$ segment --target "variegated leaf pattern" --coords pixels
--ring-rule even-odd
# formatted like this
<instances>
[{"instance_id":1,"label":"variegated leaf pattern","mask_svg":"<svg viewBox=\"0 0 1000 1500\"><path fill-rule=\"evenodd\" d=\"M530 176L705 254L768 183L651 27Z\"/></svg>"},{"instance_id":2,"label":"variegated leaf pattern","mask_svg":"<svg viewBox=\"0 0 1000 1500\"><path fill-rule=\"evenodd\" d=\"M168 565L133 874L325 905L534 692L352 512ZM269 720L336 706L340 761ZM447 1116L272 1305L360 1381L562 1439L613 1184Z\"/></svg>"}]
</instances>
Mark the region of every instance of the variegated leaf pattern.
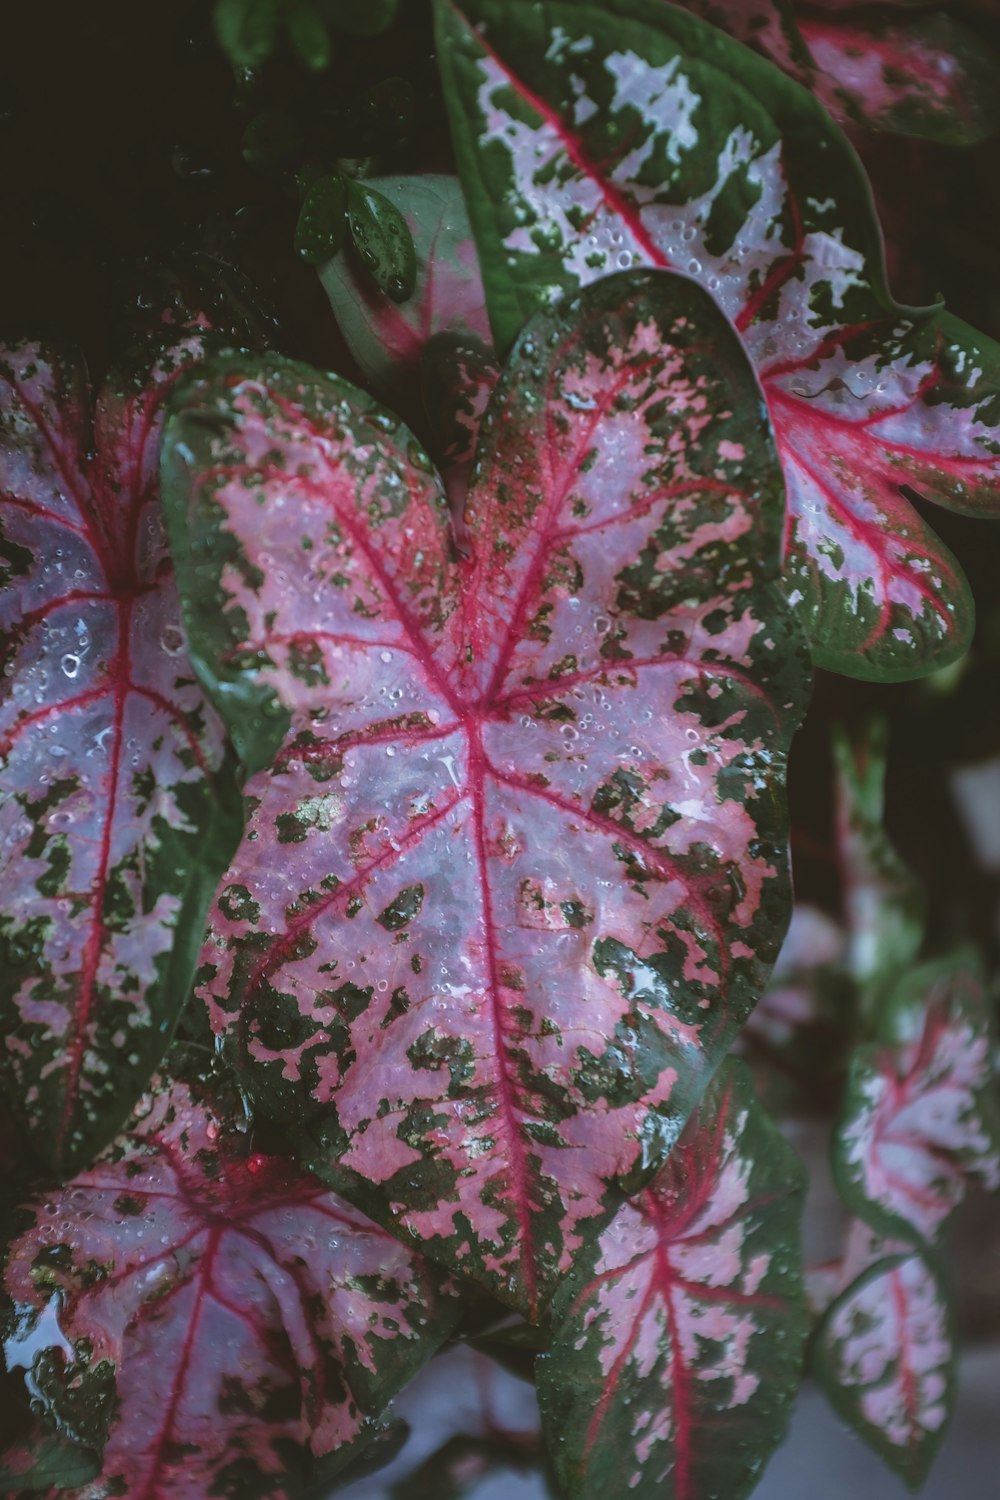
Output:
<instances>
[{"instance_id":1,"label":"variegated leaf pattern","mask_svg":"<svg viewBox=\"0 0 1000 1500\"><path fill-rule=\"evenodd\" d=\"M417 379L421 355L429 340L443 331L488 340L489 327L476 250L460 185L456 177L436 174L370 178L370 186L385 197L403 214L413 236L417 259L417 282L414 294L401 305L388 301L356 267L348 255L336 256L320 269L320 278L338 322L368 388L388 403L402 409Z\"/></svg>"},{"instance_id":2,"label":"variegated leaf pattern","mask_svg":"<svg viewBox=\"0 0 1000 1500\"><path fill-rule=\"evenodd\" d=\"M456 553L441 487L406 430L350 386L286 361L221 363L184 390L168 429L164 491L195 653L252 768L274 764L249 784L250 829L224 881L201 966L201 993L265 1106L311 1133L317 1171L439 1257L521 1306L536 1307L569 1264L585 1223L604 1212L608 1180L660 1161L759 992L788 920L783 781L787 742L801 713L806 667L794 619L767 575L777 562L781 473L741 345L704 292L683 279L645 271L607 280L525 330L487 410L468 511L469 554Z\"/></svg>"},{"instance_id":3,"label":"variegated leaf pattern","mask_svg":"<svg viewBox=\"0 0 1000 1500\"><path fill-rule=\"evenodd\" d=\"M938 8L922 14L888 9L884 4L852 5L850 14L826 13L812 5L791 4L791 0L679 0L684 9L704 18L759 52L814 92L835 119L872 130L887 131L950 144L973 143L991 134L1000 122L1000 63L987 44L959 20Z\"/></svg>"},{"instance_id":4,"label":"variegated leaf pattern","mask_svg":"<svg viewBox=\"0 0 1000 1500\"><path fill-rule=\"evenodd\" d=\"M104 1449L100 1477L72 1493L83 1500L126 1494L130 1500L203 1500L210 1494L247 1500L287 1500L312 1461L335 1453L345 1462L395 1393L433 1352L453 1324L458 1298L411 1251L285 1159L241 1153L217 1116L179 1084L154 1095L136 1125L95 1164L31 1209L31 1222L9 1251L4 1286L12 1305L4 1342L8 1368L24 1368L35 1403L50 1412L63 1436Z\"/></svg>"},{"instance_id":5,"label":"variegated leaf pattern","mask_svg":"<svg viewBox=\"0 0 1000 1500\"><path fill-rule=\"evenodd\" d=\"M31 1128L37 1145L64 1172L90 1158L111 1136L141 1093L163 1052L188 989L206 908L241 830L240 803L220 721L208 704L187 660L180 610L161 521L156 472L164 393L202 350L202 334L177 335L176 342L136 371L112 378L98 394L94 414L81 360L30 343L0 351L0 617L4 676L0 680L0 1035L0 1067L10 1099Z\"/></svg>"},{"instance_id":6,"label":"variegated leaf pattern","mask_svg":"<svg viewBox=\"0 0 1000 1500\"><path fill-rule=\"evenodd\" d=\"M737 1500L755 1488L762 1466L781 1439L795 1398L807 1327L797 1244L804 1177L797 1160L756 1101L749 1075L741 1063L726 1062L665 1166L641 1195L624 1204L559 1292L553 1304L554 1338L537 1365L544 1431L566 1493L582 1500L620 1494L643 1500L697 1500L714 1494Z\"/></svg>"},{"instance_id":7,"label":"variegated leaf pattern","mask_svg":"<svg viewBox=\"0 0 1000 1500\"><path fill-rule=\"evenodd\" d=\"M880 236L856 156L820 104L769 64L704 22L658 0L547 0L534 6L496 0L435 0L442 76L496 341L502 352L532 310L619 268L638 264L671 267L703 283L738 328L757 367L779 444L788 494L785 565L792 597L802 605L818 663L849 675L889 680L921 675L960 656L971 637L972 600L960 568L909 502L907 491L968 514L1000 513L1000 352L993 343L938 309L908 310L894 303L885 284Z\"/></svg>"},{"instance_id":8,"label":"variegated leaf pattern","mask_svg":"<svg viewBox=\"0 0 1000 1500\"><path fill-rule=\"evenodd\" d=\"M877 716L852 734L838 727L832 737L835 773L835 829L846 934L845 964L858 986L861 1010L874 1013L886 984L893 984L915 958L923 940L925 900L923 889L889 839L884 823L888 722Z\"/></svg>"},{"instance_id":9,"label":"variegated leaf pattern","mask_svg":"<svg viewBox=\"0 0 1000 1500\"><path fill-rule=\"evenodd\" d=\"M955 1358L951 1313L940 1275L928 1255L909 1246L881 1239L858 1220L850 1228L845 1259L833 1277L835 1294L818 1327L812 1346L812 1370L838 1414L914 1489L926 1478L953 1412L955 1396Z\"/></svg>"},{"instance_id":10,"label":"variegated leaf pattern","mask_svg":"<svg viewBox=\"0 0 1000 1500\"><path fill-rule=\"evenodd\" d=\"M982 979L970 963L953 959L925 965L906 976L882 1010L880 1040L858 1050L852 1062L841 1118L834 1137L834 1166L840 1190L852 1210L884 1235L932 1240L973 1179L992 1189L1000 1186L1000 1118L989 1007Z\"/></svg>"}]
</instances>

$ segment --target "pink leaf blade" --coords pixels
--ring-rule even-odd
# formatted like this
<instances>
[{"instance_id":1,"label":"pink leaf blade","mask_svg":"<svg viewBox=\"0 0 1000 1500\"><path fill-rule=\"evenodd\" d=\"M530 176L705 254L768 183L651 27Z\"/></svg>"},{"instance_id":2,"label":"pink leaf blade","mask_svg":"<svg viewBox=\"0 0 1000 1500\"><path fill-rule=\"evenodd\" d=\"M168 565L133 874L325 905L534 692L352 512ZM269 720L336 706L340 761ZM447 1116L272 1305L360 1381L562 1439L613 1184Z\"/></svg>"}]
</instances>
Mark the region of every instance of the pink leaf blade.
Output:
<instances>
[{"instance_id":1,"label":"pink leaf blade","mask_svg":"<svg viewBox=\"0 0 1000 1500\"><path fill-rule=\"evenodd\" d=\"M193 636L232 724L237 693L276 695L292 722L277 759L248 785L249 830L220 895L203 958L203 992L214 1023L274 1112L308 1129L315 1169L374 1215L405 1229L439 1258L521 1306L539 1305L570 1260L588 1220L602 1215L611 1179L656 1166L756 995L779 943L787 908L781 781L788 736L801 708L803 661L797 632L768 576L781 520L773 454L738 343L705 297L685 282L646 273L596 287L564 315L533 323L491 401L469 502L471 558L455 562L442 497L419 470L389 488L399 508L385 520L370 473L402 474L409 439L376 420L361 396L299 367L220 365L182 394L168 437L165 491ZM240 451L272 455L287 438L283 422L296 380L295 411L325 404L323 450L349 456L320 488L306 441L283 463L236 463ZM286 633L308 606L341 642L345 611L353 639L311 659L307 683L286 668ZM383 584L394 546L417 548L421 558L404 595ZM374 536L352 531L363 498ZM335 559L321 530L336 515ZM561 633L576 656L555 651Z\"/></svg>"},{"instance_id":2,"label":"pink leaf blade","mask_svg":"<svg viewBox=\"0 0 1000 1500\"><path fill-rule=\"evenodd\" d=\"M953 1413L955 1397L955 1359L953 1317L941 1278L930 1255L875 1237L867 1227L856 1222L850 1234L839 1290L823 1316L812 1344L812 1372L839 1415L913 1489L919 1488L928 1474Z\"/></svg>"},{"instance_id":3,"label":"pink leaf blade","mask_svg":"<svg viewBox=\"0 0 1000 1500\"><path fill-rule=\"evenodd\" d=\"M198 926L239 823L239 800L220 722L201 693L185 655L179 603L166 552L153 464L162 424L157 368L132 377L133 403L143 405L140 445L129 421L117 422L103 394L93 439L86 381L74 363L27 343L0 356L0 510L7 567L1 576L5 667L0 703L0 756L4 768L2 932L4 1041L0 1064L38 1146L64 1170L87 1159L123 1120L159 1060L190 982ZM190 345L165 352L164 364L188 363L197 350ZM204 860L202 838L216 852Z\"/></svg>"},{"instance_id":4,"label":"pink leaf blade","mask_svg":"<svg viewBox=\"0 0 1000 1500\"><path fill-rule=\"evenodd\" d=\"M539 1392L544 1426L563 1486L583 1499L616 1490L661 1500L692 1500L703 1493L748 1494L788 1420L804 1349L806 1322L798 1257L798 1221L804 1184L801 1169L756 1102L748 1074L739 1064L726 1063L665 1166L641 1195L623 1206L558 1294L554 1305L555 1341L538 1363Z\"/></svg>"},{"instance_id":5,"label":"pink leaf blade","mask_svg":"<svg viewBox=\"0 0 1000 1500\"><path fill-rule=\"evenodd\" d=\"M883 1006L882 1041L859 1050L852 1063L843 1108L834 1139L834 1168L841 1191L851 1210L883 1234L932 1243L965 1193L969 1180L977 1180L990 1190L1000 1185L1000 1111L997 1106L992 1034L983 983L976 971L952 959L922 966L907 977Z\"/></svg>"},{"instance_id":6,"label":"pink leaf blade","mask_svg":"<svg viewBox=\"0 0 1000 1500\"><path fill-rule=\"evenodd\" d=\"M704 283L739 329L758 368L778 438L789 498L785 549L794 588L824 664L847 674L893 679L923 675L967 648L972 622L969 588L955 561L912 510L906 489L971 514L997 513L999 364L996 347L942 312L898 307L886 288L880 238L856 156L819 105L765 62L671 5L654 10L621 0L608 7L560 5L531 22L492 0L437 0L439 43L459 162L501 349L531 310L630 263L671 267Z\"/></svg>"},{"instance_id":7,"label":"pink leaf blade","mask_svg":"<svg viewBox=\"0 0 1000 1500\"><path fill-rule=\"evenodd\" d=\"M153 1099L137 1126L102 1161L34 1208L34 1221L10 1249L5 1286L15 1308L5 1344L9 1365L28 1368L34 1389L65 1431L81 1439L107 1436L100 1478L81 1497L114 1491L142 1500L198 1500L210 1491L286 1499L297 1492L298 1471L333 1454L345 1460L395 1392L432 1352L451 1327L458 1302L413 1254L289 1163L275 1158L241 1158L214 1114L177 1084ZM78 1412L87 1412L86 1430L79 1431Z\"/></svg>"}]
</instances>

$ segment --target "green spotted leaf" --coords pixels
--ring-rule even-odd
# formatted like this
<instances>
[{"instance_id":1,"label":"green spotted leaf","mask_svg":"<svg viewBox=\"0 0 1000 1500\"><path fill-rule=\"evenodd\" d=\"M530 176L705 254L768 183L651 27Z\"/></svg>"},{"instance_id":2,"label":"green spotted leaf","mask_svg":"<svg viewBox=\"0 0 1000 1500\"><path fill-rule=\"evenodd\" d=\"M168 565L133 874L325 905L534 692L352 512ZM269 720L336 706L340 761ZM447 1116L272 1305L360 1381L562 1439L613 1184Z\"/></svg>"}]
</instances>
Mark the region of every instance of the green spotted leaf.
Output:
<instances>
[{"instance_id":1,"label":"green spotted leaf","mask_svg":"<svg viewBox=\"0 0 1000 1500\"><path fill-rule=\"evenodd\" d=\"M812 1371L839 1416L913 1489L919 1489L928 1474L954 1410L956 1361L952 1313L937 1265L925 1252L915 1251L911 1245L881 1238L858 1220L850 1226L844 1260L828 1273L824 1312L812 1342Z\"/></svg>"},{"instance_id":2,"label":"green spotted leaf","mask_svg":"<svg viewBox=\"0 0 1000 1500\"><path fill-rule=\"evenodd\" d=\"M165 394L203 349L204 336L182 337L135 370L107 381L92 403L80 360L30 343L0 350L0 654L0 829L0 1073L9 1099L48 1161L64 1172L88 1160L113 1134L145 1087L164 1051L189 988L207 905L241 830L242 816L234 766L221 721L208 703L188 661L180 608L163 531L156 470Z\"/></svg>"},{"instance_id":3,"label":"green spotted leaf","mask_svg":"<svg viewBox=\"0 0 1000 1500\"><path fill-rule=\"evenodd\" d=\"M502 353L533 310L627 265L670 267L704 284L737 327L757 368L778 442L789 499L783 552L790 596L802 607L817 662L847 675L892 680L922 675L959 657L969 642L973 620L971 596L958 564L910 504L910 492L969 515L1000 514L1000 349L938 308L914 310L895 304L886 286L880 235L856 154L820 104L779 70L709 25L659 0L549 0L531 6L498 0L435 0L439 54L459 168L477 244L494 334Z\"/></svg>"},{"instance_id":4,"label":"green spotted leaf","mask_svg":"<svg viewBox=\"0 0 1000 1500\"><path fill-rule=\"evenodd\" d=\"M738 340L705 293L682 278L646 271L607 280L527 327L488 405L467 506L468 552L457 552L444 494L419 447L391 416L347 384L285 360L217 362L180 391L165 446L163 490L198 668L250 763L248 833L224 881L201 962L201 989L215 1028L262 1106L303 1131L315 1169L362 1206L516 1306L537 1309L571 1261L587 1223L607 1212L609 1181L648 1174L672 1143L761 989L789 918L783 785L787 744L801 713L807 673L795 620L774 584L781 524L780 474L756 387Z\"/></svg>"},{"instance_id":5,"label":"green spotted leaf","mask_svg":"<svg viewBox=\"0 0 1000 1500\"><path fill-rule=\"evenodd\" d=\"M807 1329L798 1243L804 1179L800 1165L755 1099L749 1075L741 1063L725 1064L664 1167L642 1194L623 1206L561 1287L553 1303L554 1338L536 1366L544 1432L566 1495L583 1500L627 1493L639 1500L699 1500L707 1495L739 1500L749 1494L786 1428L796 1394Z\"/></svg>"},{"instance_id":6,"label":"green spotted leaf","mask_svg":"<svg viewBox=\"0 0 1000 1500\"><path fill-rule=\"evenodd\" d=\"M974 966L959 958L922 965L904 977L881 1010L878 1040L858 1050L853 1059L833 1148L834 1169L842 1195L852 1211L882 1234L931 1242L963 1196L970 1179L992 1189L1000 1188L1000 1116L990 1011L984 984Z\"/></svg>"},{"instance_id":7,"label":"green spotted leaf","mask_svg":"<svg viewBox=\"0 0 1000 1500\"><path fill-rule=\"evenodd\" d=\"M432 1354L456 1321L458 1296L418 1257L285 1158L246 1153L246 1141L182 1085L171 1085L147 1100L136 1123L93 1166L30 1208L30 1223L9 1248L3 1286L12 1306L3 1335L8 1370L23 1370L36 1406L67 1438L104 1448L100 1475L73 1494L80 1500L116 1495L161 1500L218 1495L250 1500L292 1500L315 1461L328 1478L356 1455L394 1394Z\"/></svg>"}]
</instances>

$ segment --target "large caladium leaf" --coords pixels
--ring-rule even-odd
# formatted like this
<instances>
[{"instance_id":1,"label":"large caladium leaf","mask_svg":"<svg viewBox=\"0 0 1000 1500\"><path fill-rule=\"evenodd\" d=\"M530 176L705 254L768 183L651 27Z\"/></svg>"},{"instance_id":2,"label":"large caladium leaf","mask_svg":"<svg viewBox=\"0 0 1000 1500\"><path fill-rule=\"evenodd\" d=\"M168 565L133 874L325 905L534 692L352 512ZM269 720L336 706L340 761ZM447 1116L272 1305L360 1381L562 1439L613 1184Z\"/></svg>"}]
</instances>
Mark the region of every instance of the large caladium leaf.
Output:
<instances>
[{"instance_id":1,"label":"large caladium leaf","mask_svg":"<svg viewBox=\"0 0 1000 1500\"><path fill-rule=\"evenodd\" d=\"M203 992L263 1105L311 1131L319 1171L443 1258L521 1305L534 1306L569 1262L583 1222L603 1211L606 1180L659 1162L763 984L788 919L782 770L806 675L793 619L767 576L777 556L781 481L755 385L738 341L705 294L683 279L641 272L607 281L526 330L490 403L469 501L469 555L456 555L441 487L410 436L360 392L295 363L224 361L188 384L167 432L164 481L175 553L200 666L253 768L268 764L291 721L273 767L250 783L250 830L225 879L202 964Z\"/></svg>"},{"instance_id":2,"label":"large caladium leaf","mask_svg":"<svg viewBox=\"0 0 1000 1500\"><path fill-rule=\"evenodd\" d=\"M924 932L925 892L889 839L884 823L888 721L875 717L854 737L840 728L832 735L835 770L835 829L846 933L845 963L858 987L863 1010L875 1011L886 984L894 984L916 957Z\"/></svg>"},{"instance_id":3,"label":"large caladium leaf","mask_svg":"<svg viewBox=\"0 0 1000 1500\"><path fill-rule=\"evenodd\" d=\"M919 1487L928 1473L953 1412L955 1393L955 1358L951 1312L939 1274L930 1258L907 1245L881 1239L858 1220L850 1229L846 1254L834 1277L834 1297L820 1323L812 1345L812 1370L838 1414L913 1488Z\"/></svg>"},{"instance_id":4,"label":"large caladium leaf","mask_svg":"<svg viewBox=\"0 0 1000 1500\"><path fill-rule=\"evenodd\" d=\"M476 251L460 185L455 177L442 175L372 178L370 184L402 213L413 236L417 260L417 283L413 295L400 305L385 298L347 255L336 256L320 268L319 276L346 340L368 386L381 398L397 407L404 405L411 384L417 376L422 352L433 336L446 332L489 340L490 333Z\"/></svg>"},{"instance_id":5,"label":"large caladium leaf","mask_svg":"<svg viewBox=\"0 0 1000 1500\"><path fill-rule=\"evenodd\" d=\"M853 1059L842 1114L834 1139L834 1165L841 1192L853 1210L883 1234L930 1240L962 1197L970 1177L992 1188L1000 1186L1000 1126L989 1009L982 981L973 967L951 959L918 968L905 978L882 1011L880 1040L859 1050Z\"/></svg>"},{"instance_id":6,"label":"large caladium leaf","mask_svg":"<svg viewBox=\"0 0 1000 1500\"><path fill-rule=\"evenodd\" d=\"M763 54L815 93L835 118L871 129L899 133L947 143L973 143L989 135L1000 122L1000 69L988 46L957 19L937 9L930 14L888 10L884 4L852 5L851 14L827 13L786 0L680 0L683 8L710 21Z\"/></svg>"},{"instance_id":7,"label":"large caladium leaf","mask_svg":"<svg viewBox=\"0 0 1000 1500\"><path fill-rule=\"evenodd\" d=\"M777 69L699 19L659 0L552 0L534 6L497 0L435 0L442 76L497 344L503 351L533 309L623 266L670 266L703 282L739 329L758 368L777 437L788 491L785 560L792 595L802 604L817 662L853 676L893 679L920 675L959 656L969 640L972 622L971 596L957 564L908 502L906 490L971 515L1000 511L1000 350L940 309L906 310L893 301L885 284L880 237L857 157L821 105Z\"/></svg>"},{"instance_id":8,"label":"large caladium leaf","mask_svg":"<svg viewBox=\"0 0 1000 1500\"><path fill-rule=\"evenodd\" d=\"M3 666L0 682L0 888L0 1074L41 1149L64 1171L91 1157L127 1115L160 1058L188 989L208 903L241 828L241 808L221 726L190 669L160 513L156 472L164 393L203 348L200 333L179 340L131 374L114 378L98 394L93 420L82 362L30 344L0 351L0 606Z\"/></svg>"},{"instance_id":9,"label":"large caladium leaf","mask_svg":"<svg viewBox=\"0 0 1000 1500\"><path fill-rule=\"evenodd\" d=\"M92 1167L31 1209L31 1223L10 1248L4 1286L13 1306L4 1347L9 1368L25 1366L36 1403L44 1403L63 1434L97 1447L107 1434L100 1478L77 1494L84 1500L115 1494L158 1500L202 1500L207 1494L285 1500L312 1459L334 1454L346 1461L393 1395L433 1351L453 1323L457 1299L412 1252L284 1159L240 1154L215 1115L177 1084L154 1097L137 1125Z\"/></svg>"},{"instance_id":10,"label":"large caladium leaf","mask_svg":"<svg viewBox=\"0 0 1000 1500\"><path fill-rule=\"evenodd\" d=\"M538 1363L539 1395L549 1447L568 1495L586 1497L633 1493L640 1500L694 1500L714 1494L738 1500L754 1488L761 1468L783 1434L796 1394L807 1326L798 1248L804 1177L798 1162L756 1101L747 1069L732 1060L721 1071L665 1166L642 1194L623 1206L579 1264L553 1301L554 1339Z\"/></svg>"}]
</instances>

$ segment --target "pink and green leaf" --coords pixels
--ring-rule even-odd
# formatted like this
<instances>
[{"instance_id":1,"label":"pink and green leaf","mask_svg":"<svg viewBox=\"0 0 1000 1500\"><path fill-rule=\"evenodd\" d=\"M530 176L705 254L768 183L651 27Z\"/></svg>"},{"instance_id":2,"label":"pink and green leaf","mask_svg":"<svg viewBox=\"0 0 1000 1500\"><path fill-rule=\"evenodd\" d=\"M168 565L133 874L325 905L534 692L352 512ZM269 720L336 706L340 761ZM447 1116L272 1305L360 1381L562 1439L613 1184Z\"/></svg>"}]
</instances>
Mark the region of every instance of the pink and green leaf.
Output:
<instances>
[{"instance_id":1,"label":"pink and green leaf","mask_svg":"<svg viewBox=\"0 0 1000 1500\"><path fill-rule=\"evenodd\" d=\"M707 24L659 0L550 0L543 6L510 6L499 0L436 0L440 65L496 343L503 352L532 310L627 265L671 267L705 284L741 333L758 371L778 441L789 499L783 552L790 591L802 608L818 663L851 675L888 680L922 675L962 654L972 630L972 600L958 564L909 503L909 492L970 515L1000 513L1000 350L937 308L917 311L896 305L886 288L879 232L858 158L820 104L772 66Z\"/></svg>"},{"instance_id":2,"label":"pink and green leaf","mask_svg":"<svg viewBox=\"0 0 1000 1500\"><path fill-rule=\"evenodd\" d=\"M240 800L221 722L206 700L187 659L178 599L163 532L156 473L164 394L202 350L201 334L178 335L176 344L99 392L93 413L82 362L29 343L0 351L0 619L4 671L0 681L0 882L0 1069L9 1097L49 1160L64 1172L87 1160L111 1137L142 1091L164 1051L190 985L206 908L241 828Z\"/></svg>"},{"instance_id":3,"label":"pink and green leaf","mask_svg":"<svg viewBox=\"0 0 1000 1500\"><path fill-rule=\"evenodd\" d=\"M840 1120L834 1136L834 1166L839 1188L851 1210L882 1234L931 1242L974 1179L992 1190L1000 1186L1000 1122L989 1006L983 982L973 966L953 959L926 965L907 975L882 1010L880 1041L859 1049L853 1058Z\"/></svg>"},{"instance_id":4,"label":"pink and green leaf","mask_svg":"<svg viewBox=\"0 0 1000 1500\"><path fill-rule=\"evenodd\" d=\"M853 6L849 16L783 0L679 0L684 9L713 23L731 36L752 47L814 93L837 121L952 144L971 144L989 135L1000 123L1000 65L986 43L954 17L937 10L930 14L894 14L883 6Z\"/></svg>"},{"instance_id":5,"label":"pink and green leaf","mask_svg":"<svg viewBox=\"0 0 1000 1500\"><path fill-rule=\"evenodd\" d=\"M800 33L814 65L813 89L835 118L882 130L948 144L973 144L991 135L1000 123L1000 63L989 45L955 17L942 12L893 16L882 9L869 17L861 10L844 17L806 13L799 18Z\"/></svg>"},{"instance_id":6,"label":"pink and green leaf","mask_svg":"<svg viewBox=\"0 0 1000 1500\"><path fill-rule=\"evenodd\" d=\"M433 175L372 178L369 183L403 215L413 237L417 261L416 290L402 305L388 300L348 256L341 255L325 263L319 276L350 350L367 385L380 398L396 406L404 406L419 377L419 364L425 346L437 334L448 332L489 340L489 327L476 251L459 181L452 176Z\"/></svg>"},{"instance_id":7,"label":"pink and green leaf","mask_svg":"<svg viewBox=\"0 0 1000 1500\"><path fill-rule=\"evenodd\" d=\"M565 1493L581 1499L633 1493L640 1500L696 1500L711 1494L737 1500L749 1494L785 1429L796 1393L807 1328L798 1246L804 1176L797 1159L756 1101L749 1075L741 1063L725 1063L665 1166L641 1194L623 1205L558 1293L553 1305L554 1339L536 1366L544 1428Z\"/></svg>"},{"instance_id":8,"label":"pink and green leaf","mask_svg":"<svg viewBox=\"0 0 1000 1500\"><path fill-rule=\"evenodd\" d=\"M201 993L261 1102L310 1133L315 1167L348 1196L413 1236L433 1255L521 1306L537 1307L569 1264L589 1221L606 1212L609 1181L658 1165L761 989L789 916L782 777L807 675L795 621L773 583L781 521L780 476L754 382L738 340L705 294L684 279L642 272L609 280L526 329L488 406L467 512L469 553L458 555L441 486L406 429L351 386L285 360L220 362L185 386L168 429L164 483L172 538L198 666L257 776L248 786L249 830L223 884L201 965Z\"/></svg>"},{"instance_id":9,"label":"pink and green leaf","mask_svg":"<svg viewBox=\"0 0 1000 1500\"><path fill-rule=\"evenodd\" d=\"M881 1239L858 1221L849 1232L847 1252L837 1280L837 1291L815 1333L812 1348L812 1370L838 1414L879 1456L915 1490L925 1480L952 1415L955 1396L955 1358L951 1311L939 1273L929 1256L906 1245Z\"/></svg>"},{"instance_id":10,"label":"pink and green leaf","mask_svg":"<svg viewBox=\"0 0 1000 1500\"><path fill-rule=\"evenodd\" d=\"M90 1168L31 1208L31 1222L9 1251L4 1287L13 1307L4 1339L8 1368L24 1367L36 1404L46 1409L63 1435L104 1448L100 1478L75 1493L83 1500L117 1493L138 1500L201 1500L210 1493L287 1500L313 1460L350 1459L388 1402L449 1332L458 1300L412 1252L285 1159L246 1155L212 1111L177 1084L152 1098L138 1124Z\"/></svg>"}]
</instances>

